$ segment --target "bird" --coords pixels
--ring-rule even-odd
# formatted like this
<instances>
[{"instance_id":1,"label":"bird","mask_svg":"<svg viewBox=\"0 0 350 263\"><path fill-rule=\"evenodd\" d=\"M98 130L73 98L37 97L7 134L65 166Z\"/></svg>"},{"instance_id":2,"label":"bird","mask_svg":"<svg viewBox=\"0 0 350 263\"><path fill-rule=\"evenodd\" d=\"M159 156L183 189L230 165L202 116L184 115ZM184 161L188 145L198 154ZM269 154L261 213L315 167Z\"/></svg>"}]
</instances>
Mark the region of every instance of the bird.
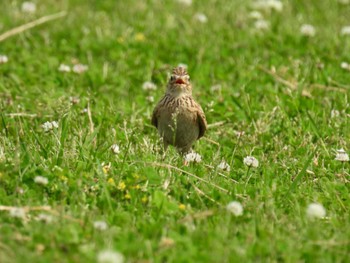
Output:
<instances>
[{"instance_id":1,"label":"bird","mask_svg":"<svg viewBox=\"0 0 350 263\"><path fill-rule=\"evenodd\" d=\"M157 129L160 136L163 140L165 152L169 145L175 146L180 154L185 154L190 152L195 141L203 137L207 129L207 122L206 117L202 108L194 99L192 95L192 86L190 81L190 77L185 68L180 66L174 68L168 81L165 94L155 107L153 111L151 122Z\"/></svg>"}]
</instances>

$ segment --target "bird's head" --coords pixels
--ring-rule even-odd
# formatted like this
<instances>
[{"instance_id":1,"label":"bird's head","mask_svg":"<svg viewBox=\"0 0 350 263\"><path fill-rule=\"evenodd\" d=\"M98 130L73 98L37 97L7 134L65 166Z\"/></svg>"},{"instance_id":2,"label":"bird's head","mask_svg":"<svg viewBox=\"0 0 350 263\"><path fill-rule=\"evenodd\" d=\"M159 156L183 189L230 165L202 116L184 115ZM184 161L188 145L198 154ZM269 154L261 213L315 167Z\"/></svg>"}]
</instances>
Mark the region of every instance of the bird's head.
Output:
<instances>
[{"instance_id":1,"label":"bird's head","mask_svg":"<svg viewBox=\"0 0 350 263\"><path fill-rule=\"evenodd\" d=\"M190 78L185 68L183 67L177 67L173 69L172 74L168 82L167 89L167 93L175 97L178 97L184 95L191 95L192 93L192 87L190 82Z\"/></svg>"}]
</instances>

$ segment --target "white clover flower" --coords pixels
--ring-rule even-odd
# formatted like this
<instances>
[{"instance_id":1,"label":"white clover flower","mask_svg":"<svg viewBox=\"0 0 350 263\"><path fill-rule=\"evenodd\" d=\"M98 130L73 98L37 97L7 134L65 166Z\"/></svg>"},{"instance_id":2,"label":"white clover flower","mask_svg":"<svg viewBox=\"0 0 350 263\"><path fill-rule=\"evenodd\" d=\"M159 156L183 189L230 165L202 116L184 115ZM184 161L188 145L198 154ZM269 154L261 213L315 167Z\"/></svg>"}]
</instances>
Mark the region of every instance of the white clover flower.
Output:
<instances>
[{"instance_id":1,"label":"white clover flower","mask_svg":"<svg viewBox=\"0 0 350 263\"><path fill-rule=\"evenodd\" d=\"M9 212L11 217L22 219L24 219L26 215L26 211L22 208L16 208L18 207L11 209Z\"/></svg>"},{"instance_id":2,"label":"white clover flower","mask_svg":"<svg viewBox=\"0 0 350 263\"><path fill-rule=\"evenodd\" d=\"M95 221L93 224L94 228L101 231L107 230L108 226L106 222L104 221Z\"/></svg>"},{"instance_id":3,"label":"white clover flower","mask_svg":"<svg viewBox=\"0 0 350 263\"><path fill-rule=\"evenodd\" d=\"M52 121L51 123L53 128L58 128L58 123L56 121Z\"/></svg>"},{"instance_id":4,"label":"white clover flower","mask_svg":"<svg viewBox=\"0 0 350 263\"><path fill-rule=\"evenodd\" d=\"M341 68L346 70L350 70L350 64L346 62L342 62L340 66L341 66Z\"/></svg>"},{"instance_id":5,"label":"white clover flower","mask_svg":"<svg viewBox=\"0 0 350 263\"><path fill-rule=\"evenodd\" d=\"M154 97L152 96L148 96L147 95L146 100L151 103L154 102Z\"/></svg>"},{"instance_id":6,"label":"white clover flower","mask_svg":"<svg viewBox=\"0 0 350 263\"><path fill-rule=\"evenodd\" d=\"M259 162L255 157L251 156L246 156L248 157L245 157L243 161L245 165L249 166L247 167L252 167L257 168L259 166Z\"/></svg>"},{"instance_id":7,"label":"white clover flower","mask_svg":"<svg viewBox=\"0 0 350 263\"><path fill-rule=\"evenodd\" d=\"M263 19L262 19L255 21L254 26L256 29L261 30L265 30L269 29L270 25L269 22Z\"/></svg>"},{"instance_id":8,"label":"white clover flower","mask_svg":"<svg viewBox=\"0 0 350 263\"><path fill-rule=\"evenodd\" d=\"M79 74L81 74L87 71L88 70L88 66L83 64L77 64L73 66L73 72Z\"/></svg>"},{"instance_id":9,"label":"white clover flower","mask_svg":"<svg viewBox=\"0 0 350 263\"><path fill-rule=\"evenodd\" d=\"M8 62L8 57L5 55L0 55L0 64L4 64Z\"/></svg>"},{"instance_id":10,"label":"white clover flower","mask_svg":"<svg viewBox=\"0 0 350 263\"><path fill-rule=\"evenodd\" d=\"M100 263L123 263L124 261L124 256L120 253L116 251L110 250L102 250L104 251L100 251L97 256L97 262Z\"/></svg>"},{"instance_id":11,"label":"white clover flower","mask_svg":"<svg viewBox=\"0 0 350 263\"><path fill-rule=\"evenodd\" d=\"M336 155L335 160L343 162L348 162L349 160L349 156L342 147L341 149L337 150L337 154Z\"/></svg>"},{"instance_id":12,"label":"white clover flower","mask_svg":"<svg viewBox=\"0 0 350 263\"><path fill-rule=\"evenodd\" d=\"M315 27L309 24L303 24L300 28L300 33L305 36L310 37L311 37L315 36L316 32L315 28L313 28Z\"/></svg>"},{"instance_id":13,"label":"white clover flower","mask_svg":"<svg viewBox=\"0 0 350 263\"><path fill-rule=\"evenodd\" d=\"M42 128L43 128L45 132L47 132L53 129L51 122L47 122L49 121L45 122L46 123L42 124Z\"/></svg>"},{"instance_id":14,"label":"white clover flower","mask_svg":"<svg viewBox=\"0 0 350 263\"><path fill-rule=\"evenodd\" d=\"M243 215L243 207L240 202L236 201L233 201L229 203L226 207L227 211L228 211L234 215L236 216L240 216Z\"/></svg>"},{"instance_id":15,"label":"white clover flower","mask_svg":"<svg viewBox=\"0 0 350 263\"><path fill-rule=\"evenodd\" d=\"M345 26L343 27L342 27L341 31L341 35L345 35L343 36L347 35L350 35L350 26Z\"/></svg>"},{"instance_id":16,"label":"white clover flower","mask_svg":"<svg viewBox=\"0 0 350 263\"><path fill-rule=\"evenodd\" d=\"M208 19L206 15L202 13L196 13L194 16L195 19L201 23L207 23Z\"/></svg>"},{"instance_id":17,"label":"white clover flower","mask_svg":"<svg viewBox=\"0 0 350 263\"><path fill-rule=\"evenodd\" d=\"M43 125L42 123L42 127L46 133L47 132L48 132L56 128L57 130L58 126L58 123L56 121L52 121L52 122L47 121L47 123L46 121Z\"/></svg>"},{"instance_id":18,"label":"white clover flower","mask_svg":"<svg viewBox=\"0 0 350 263\"><path fill-rule=\"evenodd\" d=\"M331 112L331 118L339 117L340 116L340 112L338 110L332 109Z\"/></svg>"},{"instance_id":19,"label":"white clover flower","mask_svg":"<svg viewBox=\"0 0 350 263\"><path fill-rule=\"evenodd\" d=\"M36 4L32 2L23 2L21 8L22 12L27 13L34 13L36 10Z\"/></svg>"},{"instance_id":20,"label":"white clover flower","mask_svg":"<svg viewBox=\"0 0 350 263\"><path fill-rule=\"evenodd\" d=\"M63 72L71 72L71 67L69 65L61 64L60 65L58 69L58 71Z\"/></svg>"},{"instance_id":21,"label":"white clover flower","mask_svg":"<svg viewBox=\"0 0 350 263\"><path fill-rule=\"evenodd\" d=\"M50 215L42 213L40 213L36 218L37 221L40 221L44 223L51 223L53 221L53 217Z\"/></svg>"},{"instance_id":22,"label":"white clover flower","mask_svg":"<svg viewBox=\"0 0 350 263\"><path fill-rule=\"evenodd\" d=\"M263 17L261 13L257 11L253 11L249 13L249 17L253 19L259 20L263 19Z\"/></svg>"},{"instance_id":23,"label":"white clover flower","mask_svg":"<svg viewBox=\"0 0 350 263\"><path fill-rule=\"evenodd\" d=\"M146 91L152 91L157 89L157 87L153 82L147 81L148 82L144 82L142 86L142 89Z\"/></svg>"},{"instance_id":24,"label":"white clover flower","mask_svg":"<svg viewBox=\"0 0 350 263\"><path fill-rule=\"evenodd\" d=\"M48 183L48 179L45 177L41 176L37 176L34 178L34 182L38 184L47 185Z\"/></svg>"},{"instance_id":25,"label":"white clover flower","mask_svg":"<svg viewBox=\"0 0 350 263\"><path fill-rule=\"evenodd\" d=\"M224 160L217 166L219 170L220 168L221 170L229 172L230 170L230 165L226 162Z\"/></svg>"},{"instance_id":26,"label":"white clover flower","mask_svg":"<svg viewBox=\"0 0 350 263\"><path fill-rule=\"evenodd\" d=\"M185 158L185 161L189 163L190 162L194 162L198 163L201 162L201 157L198 153L192 152L187 154L186 154L184 158Z\"/></svg>"},{"instance_id":27,"label":"white clover flower","mask_svg":"<svg viewBox=\"0 0 350 263\"><path fill-rule=\"evenodd\" d=\"M283 9L283 4L281 1L275 0L259 0L252 4L255 9L269 11L269 10L273 10L279 12L281 12Z\"/></svg>"},{"instance_id":28,"label":"white clover flower","mask_svg":"<svg viewBox=\"0 0 350 263\"><path fill-rule=\"evenodd\" d=\"M324 218L326 215L326 211L322 204L316 203L312 203L310 204L309 204L306 210L306 216L312 219L317 218Z\"/></svg>"},{"instance_id":29,"label":"white clover flower","mask_svg":"<svg viewBox=\"0 0 350 263\"><path fill-rule=\"evenodd\" d=\"M187 6L191 6L192 4L192 0L177 0L178 3L183 4Z\"/></svg>"},{"instance_id":30,"label":"white clover flower","mask_svg":"<svg viewBox=\"0 0 350 263\"><path fill-rule=\"evenodd\" d=\"M115 154L119 154L120 152L120 148L117 144L113 144L110 148L113 153Z\"/></svg>"}]
</instances>

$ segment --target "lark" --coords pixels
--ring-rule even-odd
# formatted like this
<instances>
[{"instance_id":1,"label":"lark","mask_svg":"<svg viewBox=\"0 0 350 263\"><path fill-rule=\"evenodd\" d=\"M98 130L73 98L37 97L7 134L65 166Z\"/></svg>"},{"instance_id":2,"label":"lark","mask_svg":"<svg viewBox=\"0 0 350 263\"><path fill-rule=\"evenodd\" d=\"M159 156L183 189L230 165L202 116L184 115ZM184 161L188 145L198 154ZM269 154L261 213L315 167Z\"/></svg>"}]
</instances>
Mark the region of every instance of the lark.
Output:
<instances>
[{"instance_id":1,"label":"lark","mask_svg":"<svg viewBox=\"0 0 350 263\"><path fill-rule=\"evenodd\" d=\"M152 119L152 123L158 130L160 136L162 137L165 151L169 145L175 146L180 153L183 154L190 152L194 142L204 136L207 127L207 123L205 115L200 105L192 98L192 86L190 82L190 78L184 67L177 67L173 69L172 74L168 82L166 92L164 96L158 103L153 112Z\"/></svg>"}]
</instances>

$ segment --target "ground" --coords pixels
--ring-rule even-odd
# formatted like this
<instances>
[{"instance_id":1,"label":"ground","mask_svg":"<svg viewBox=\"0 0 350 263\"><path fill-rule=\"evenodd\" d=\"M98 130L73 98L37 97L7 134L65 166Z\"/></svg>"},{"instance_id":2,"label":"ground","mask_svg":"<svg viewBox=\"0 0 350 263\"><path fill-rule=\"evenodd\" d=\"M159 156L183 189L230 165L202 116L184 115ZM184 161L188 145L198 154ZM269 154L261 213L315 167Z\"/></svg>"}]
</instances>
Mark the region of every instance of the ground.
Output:
<instances>
[{"instance_id":1,"label":"ground","mask_svg":"<svg viewBox=\"0 0 350 263\"><path fill-rule=\"evenodd\" d=\"M8 62L0 64L0 262L95 262L102 250L114 251L122 254L126 262L345 262L349 260L350 242L349 163L335 160L338 149L350 150L349 101L350 71L343 62L350 63L350 36L341 33L342 28L349 25L350 5L331 0L314 1L283 1L283 9L260 10L265 22L252 17L251 12L257 9L253 1L192 1L191 6L176 0L118 1L53 0L36 1L36 12L22 11L22 1L1 1L0 33L50 14L67 10L67 15L1 40L0 55L7 55ZM169 71L179 64L186 64L194 87L194 97L203 107L210 125L205 137L196 143L195 150L201 157L201 162L187 162L171 147L163 157L156 129L150 125L151 111L164 92ZM326 210L326 216L309 217L306 211L311 203L318 203ZM59 71L61 63L71 67L78 64L86 65L88 70L80 73ZM243 214L238 216L226 209L231 200L239 202L243 208ZM249 167L243 162L246 156L254 156L259 162L258 167ZM314 37L310 31L303 34L300 29L305 23L314 26ZM230 172L217 167L223 160L230 165ZM57 127L47 124L56 121Z\"/></svg>"}]
</instances>

